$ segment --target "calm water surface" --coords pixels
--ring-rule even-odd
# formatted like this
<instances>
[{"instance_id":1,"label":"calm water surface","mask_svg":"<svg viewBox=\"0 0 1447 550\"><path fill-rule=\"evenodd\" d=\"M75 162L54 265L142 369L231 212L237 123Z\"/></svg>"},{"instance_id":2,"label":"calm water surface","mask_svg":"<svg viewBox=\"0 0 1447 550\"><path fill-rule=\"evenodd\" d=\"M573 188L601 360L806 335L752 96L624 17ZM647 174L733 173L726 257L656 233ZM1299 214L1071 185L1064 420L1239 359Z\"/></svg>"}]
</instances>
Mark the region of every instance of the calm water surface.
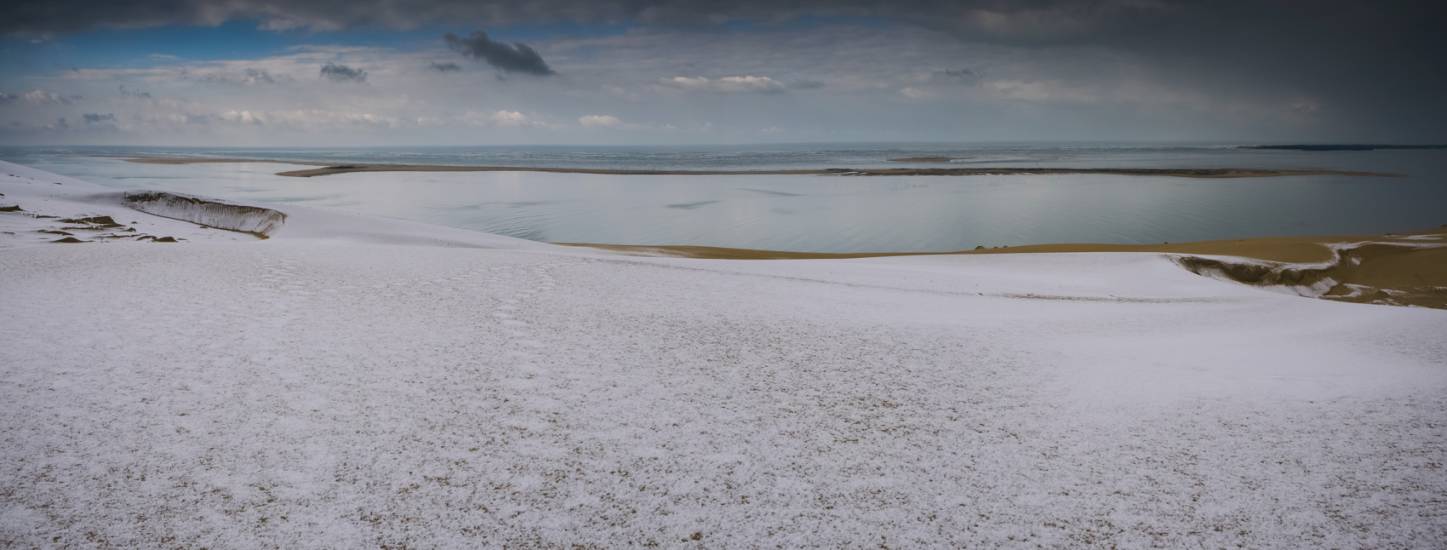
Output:
<instances>
[{"instance_id":1,"label":"calm water surface","mask_svg":"<svg viewBox=\"0 0 1447 550\"><path fill-rule=\"evenodd\" d=\"M436 223L543 241L703 245L814 251L922 251L1053 242L1145 243L1277 235L1398 231L1447 225L1447 151L1304 152L1244 150L1221 146L1019 145L885 144L850 146L836 144L701 148L567 148L563 147L370 149L176 149L46 148L0 149L0 158L118 188L160 189L275 205L301 204ZM170 154L356 162L393 162L630 168L723 168L901 166L888 158L925 155L956 156L956 164L993 166L1332 168L1402 173L1396 178L1321 176L1221 180L1114 176L878 177L817 176L624 176L511 172L489 173L360 173L305 179L274 176L274 172L295 167L275 164L144 165L95 156L105 154Z\"/></svg>"}]
</instances>

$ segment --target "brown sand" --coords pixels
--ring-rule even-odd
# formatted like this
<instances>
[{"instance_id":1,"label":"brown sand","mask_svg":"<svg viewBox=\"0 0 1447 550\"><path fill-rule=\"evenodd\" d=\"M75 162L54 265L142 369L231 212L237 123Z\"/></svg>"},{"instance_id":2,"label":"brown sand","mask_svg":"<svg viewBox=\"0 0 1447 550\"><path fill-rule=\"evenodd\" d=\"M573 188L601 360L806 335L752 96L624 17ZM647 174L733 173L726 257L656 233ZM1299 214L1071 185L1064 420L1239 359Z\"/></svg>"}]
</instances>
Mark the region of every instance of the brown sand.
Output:
<instances>
[{"instance_id":1,"label":"brown sand","mask_svg":"<svg viewBox=\"0 0 1447 550\"><path fill-rule=\"evenodd\" d=\"M1330 249L1323 243L1361 240L1361 236L1327 236L1323 237L1282 237L1140 245L1133 244L1078 243L1030 245L941 252L880 252L834 253L797 252L682 245L628 245L581 243L558 243L573 246L585 246L634 254L711 259L763 260L768 259L839 259L896 256L962 254L1056 253L1079 252L1143 252L1238 256L1280 262L1322 262L1332 260Z\"/></svg>"},{"instance_id":2,"label":"brown sand","mask_svg":"<svg viewBox=\"0 0 1447 550\"><path fill-rule=\"evenodd\" d=\"M1199 274L1208 272L1248 284L1308 286L1330 278L1335 284L1322 298L1342 301L1447 308L1447 225L1439 229L1403 234L1280 237L1141 245L1086 243L1033 245L944 252L871 253L812 253L679 245L625 245L566 243L560 244L598 248L627 254L708 259L752 260L840 259L916 255L1108 252L1138 252L1172 254L1183 267ZM1198 257L1215 256L1243 258L1247 261Z\"/></svg>"}]
</instances>

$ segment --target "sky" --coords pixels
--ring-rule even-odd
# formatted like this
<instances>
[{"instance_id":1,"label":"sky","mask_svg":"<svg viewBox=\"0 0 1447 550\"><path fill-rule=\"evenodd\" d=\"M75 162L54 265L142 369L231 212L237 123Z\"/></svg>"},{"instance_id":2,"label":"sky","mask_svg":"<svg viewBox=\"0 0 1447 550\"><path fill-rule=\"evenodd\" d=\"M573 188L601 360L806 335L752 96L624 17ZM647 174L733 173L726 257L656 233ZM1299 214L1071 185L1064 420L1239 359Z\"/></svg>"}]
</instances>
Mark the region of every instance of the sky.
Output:
<instances>
[{"instance_id":1,"label":"sky","mask_svg":"<svg viewBox=\"0 0 1447 550\"><path fill-rule=\"evenodd\" d=\"M12 0L0 9L0 143L237 146L347 146L540 144L673 144L886 141L1035 141L1447 143L1446 2L1398 1L963 0L945 1L677 0L491 2L486 0L144 0L117 2Z\"/></svg>"}]
</instances>

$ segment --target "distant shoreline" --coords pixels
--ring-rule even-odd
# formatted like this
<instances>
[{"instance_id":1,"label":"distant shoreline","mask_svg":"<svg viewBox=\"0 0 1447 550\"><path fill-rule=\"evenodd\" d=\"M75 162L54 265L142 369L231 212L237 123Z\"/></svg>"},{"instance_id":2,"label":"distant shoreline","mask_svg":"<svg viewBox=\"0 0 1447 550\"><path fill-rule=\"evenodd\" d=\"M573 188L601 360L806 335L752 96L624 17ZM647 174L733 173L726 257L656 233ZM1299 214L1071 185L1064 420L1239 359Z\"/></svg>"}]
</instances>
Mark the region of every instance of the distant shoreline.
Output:
<instances>
[{"instance_id":1,"label":"distant shoreline","mask_svg":"<svg viewBox=\"0 0 1447 550\"><path fill-rule=\"evenodd\" d=\"M1284 150L1317 152L1340 151L1406 150L1438 150L1447 149L1447 145L1428 144L1410 145L1375 144L1279 144L1277 145L1253 145L1239 146L1238 149L1266 150Z\"/></svg>"},{"instance_id":2,"label":"distant shoreline","mask_svg":"<svg viewBox=\"0 0 1447 550\"><path fill-rule=\"evenodd\" d=\"M468 165L396 164L368 163L331 165L317 162L267 159L156 157L124 157L127 162L169 165L218 163L277 163L317 167L278 172L277 175L292 177L312 177L361 172L532 172L603 175L673 175L677 176L698 175L726 176L731 175L825 175L848 176L999 176L1022 175L1106 175L1172 177L1215 179L1265 177L1328 175L1370 177L1396 177L1400 174L1357 171L1310 169L1212 168L1080 168L1062 167L874 168L823 168L735 170L638 169Z\"/></svg>"}]
</instances>

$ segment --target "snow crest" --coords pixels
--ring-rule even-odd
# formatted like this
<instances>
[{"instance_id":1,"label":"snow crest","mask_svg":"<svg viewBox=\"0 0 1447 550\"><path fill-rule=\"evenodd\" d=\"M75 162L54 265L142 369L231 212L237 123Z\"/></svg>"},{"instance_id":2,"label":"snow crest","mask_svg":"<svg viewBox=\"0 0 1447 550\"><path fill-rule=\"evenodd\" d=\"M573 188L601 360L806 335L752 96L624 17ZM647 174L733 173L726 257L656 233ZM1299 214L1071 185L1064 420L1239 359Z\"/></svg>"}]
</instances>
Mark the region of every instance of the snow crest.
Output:
<instances>
[{"instance_id":1,"label":"snow crest","mask_svg":"<svg viewBox=\"0 0 1447 550\"><path fill-rule=\"evenodd\" d=\"M126 193L123 199L126 205L136 210L150 214L216 228L253 234L260 238L266 238L285 223L287 215L277 210L253 206L235 205L213 200L166 192L147 191Z\"/></svg>"}]
</instances>

